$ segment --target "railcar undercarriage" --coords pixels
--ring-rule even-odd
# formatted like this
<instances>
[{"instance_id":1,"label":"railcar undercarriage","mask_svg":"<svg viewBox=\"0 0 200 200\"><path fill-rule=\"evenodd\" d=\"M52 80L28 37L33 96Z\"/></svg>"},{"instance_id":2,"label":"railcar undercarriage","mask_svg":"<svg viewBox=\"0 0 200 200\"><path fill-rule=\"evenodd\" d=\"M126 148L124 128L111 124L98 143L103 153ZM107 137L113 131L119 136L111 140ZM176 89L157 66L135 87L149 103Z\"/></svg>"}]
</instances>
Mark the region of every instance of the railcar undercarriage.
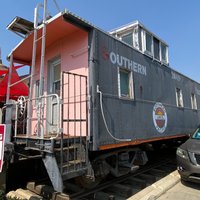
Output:
<instances>
[{"instance_id":1,"label":"railcar undercarriage","mask_svg":"<svg viewBox=\"0 0 200 200\"><path fill-rule=\"evenodd\" d=\"M75 145L69 147L65 147L65 150L63 154L63 164L62 168L63 172L62 181L73 178L76 178L81 185L85 187L90 187L95 185L106 178L110 174L115 177L118 177L137 170L140 165L144 165L148 161L147 157L146 152L138 148L125 148L107 152L101 152L101 155L96 157L94 152L89 153L91 157L96 158L88 161L91 167L89 170L86 165L84 156L82 153L86 151L85 146ZM55 148L52 152L50 149L45 148L38 150L34 147L27 147L27 144L32 144L38 140L36 140L19 137L14 144L12 151L6 159L11 159L7 169L7 182L12 182L12 184L7 184L7 190L14 189L17 187L25 186L25 184L29 181L44 179L50 179L53 186L59 188L61 183L62 182L57 183L60 174L61 165L60 148L58 148L58 144L54 141ZM25 176L19 175L22 176L22 181L17 183L9 180L13 179L18 180L19 171L24 171ZM53 174L58 177L54 177L50 173L57 170L56 163L58 166L58 170L57 174ZM69 141L66 140L66 145ZM76 162L74 161L76 156Z\"/></svg>"}]
</instances>

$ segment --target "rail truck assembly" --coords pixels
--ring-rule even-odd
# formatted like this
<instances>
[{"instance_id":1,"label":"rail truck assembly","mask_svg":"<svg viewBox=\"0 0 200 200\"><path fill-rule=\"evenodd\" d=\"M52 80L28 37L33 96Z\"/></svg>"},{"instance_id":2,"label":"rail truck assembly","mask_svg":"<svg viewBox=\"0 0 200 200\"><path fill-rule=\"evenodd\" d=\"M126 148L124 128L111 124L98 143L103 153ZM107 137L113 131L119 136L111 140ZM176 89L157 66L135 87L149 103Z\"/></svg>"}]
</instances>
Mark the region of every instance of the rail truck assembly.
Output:
<instances>
[{"instance_id":1,"label":"rail truck assembly","mask_svg":"<svg viewBox=\"0 0 200 200\"><path fill-rule=\"evenodd\" d=\"M8 57L10 64L9 76L11 77L13 67L16 63L30 66L31 70L29 86L29 94L27 98L21 96L18 101L14 101L9 98L9 91L13 84L8 80L5 122L6 126L4 168L7 174L6 179L26 171L27 178L34 179L33 173L40 174L43 166L55 190L61 193L65 186L62 182L77 177L83 182L100 180L110 173L115 176L120 176L136 169L147 162L148 158L144 147L148 144L158 144L162 141L170 142L181 139L194 131L200 122L200 84L172 69L169 64L168 57L168 45L162 40L137 21L108 32L104 31L66 10L53 17L47 16L47 1L45 0L43 7L40 3L35 9L34 23L24 19L17 17L8 25L8 29L23 37L22 41L12 50ZM42 10L45 14L41 24L38 20L38 14ZM23 120L23 127L18 125Z\"/></svg>"}]
</instances>

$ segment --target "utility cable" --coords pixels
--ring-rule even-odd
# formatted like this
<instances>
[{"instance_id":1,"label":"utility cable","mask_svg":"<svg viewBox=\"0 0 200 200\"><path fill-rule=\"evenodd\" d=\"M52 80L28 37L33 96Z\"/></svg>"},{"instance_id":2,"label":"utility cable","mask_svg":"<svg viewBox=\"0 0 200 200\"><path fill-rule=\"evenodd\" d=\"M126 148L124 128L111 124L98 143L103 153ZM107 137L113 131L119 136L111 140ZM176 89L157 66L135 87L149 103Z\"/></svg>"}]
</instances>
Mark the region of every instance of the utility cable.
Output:
<instances>
[{"instance_id":1,"label":"utility cable","mask_svg":"<svg viewBox=\"0 0 200 200\"><path fill-rule=\"evenodd\" d=\"M114 136L113 135L110 131L107 124L104 113L102 101L103 99L103 95L101 91L99 89L99 85L97 85L97 93L99 93L100 97L100 104L101 112L105 127L108 133L113 139L117 141L123 142L127 141L125 142L130 141L132 140L130 139L123 139L117 138Z\"/></svg>"}]
</instances>

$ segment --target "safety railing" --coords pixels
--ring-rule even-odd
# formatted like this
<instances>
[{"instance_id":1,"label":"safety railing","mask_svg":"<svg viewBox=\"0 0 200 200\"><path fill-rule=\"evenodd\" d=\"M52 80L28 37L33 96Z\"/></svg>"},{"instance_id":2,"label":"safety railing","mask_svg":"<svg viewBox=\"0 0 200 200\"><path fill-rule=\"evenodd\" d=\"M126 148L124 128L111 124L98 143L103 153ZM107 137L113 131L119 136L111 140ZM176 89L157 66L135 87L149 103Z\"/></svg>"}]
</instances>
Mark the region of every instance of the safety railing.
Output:
<instances>
[{"instance_id":1,"label":"safety railing","mask_svg":"<svg viewBox=\"0 0 200 200\"><path fill-rule=\"evenodd\" d=\"M68 138L66 147L67 151L66 153L67 157L67 161L66 166L68 166L67 171L73 170L74 171L83 169L88 163L88 155L86 150L84 153L84 148L88 149L87 145L88 127L88 101L87 96L88 98L87 87L87 76L82 75L68 72L62 72L62 104L61 115L62 123L61 121L62 132L61 137ZM63 143L61 143L61 163L63 163L63 147ZM61 175L63 172L61 168ZM70 155L74 155L71 158ZM70 152L73 151L73 153Z\"/></svg>"},{"instance_id":2,"label":"safety railing","mask_svg":"<svg viewBox=\"0 0 200 200\"><path fill-rule=\"evenodd\" d=\"M44 139L44 137L49 137L50 139L58 137L61 131L60 128L60 116L61 102L59 96L56 94L50 94L44 96L33 98L30 100L23 97L20 97L14 106L15 108L14 136L16 137L19 135L23 135L27 137L36 136L37 138ZM26 110L27 106L28 105L32 105L28 107L32 109L31 110L32 116L28 119L27 118L27 114ZM31 120L30 121L30 127L29 132L27 132L26 125L26 124L28 120ZM25 127L22 132L21 131L20 133L22 124ZM54 108L52 108L52 100L54 103ZM52 133L51 126L53 126L53 131ZM55 110L55 106L56 104L56 108Z\"/></svg>"}]
</instances>

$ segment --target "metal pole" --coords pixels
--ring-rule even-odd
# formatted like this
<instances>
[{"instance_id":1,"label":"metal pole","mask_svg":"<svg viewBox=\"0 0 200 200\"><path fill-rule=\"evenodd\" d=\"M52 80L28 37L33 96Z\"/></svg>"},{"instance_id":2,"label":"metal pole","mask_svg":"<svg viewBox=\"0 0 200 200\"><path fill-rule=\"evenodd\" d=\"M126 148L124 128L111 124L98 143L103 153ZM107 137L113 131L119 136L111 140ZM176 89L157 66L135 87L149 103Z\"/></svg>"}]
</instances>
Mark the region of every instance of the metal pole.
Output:
<instances>
[{"instance_id":1,"label":"metal pole","mask_svg":"<svg viewBox=\"0 0 200 200\"><path fill-rule=\"evenodd\" d=\"M43 22L43 26L42 39L42 43L41 58L40 71L40 75L39 92L39 96L40 96L39 100L40 104L38 105L42 106L42 101L41 97L43 96L43 85L44 73L44 69L45 53L45 48L46 26L47 7L47 0L44 0L44 7ZM40 109L39 113L40 112L38 120L39 127L38 125L39 130L38 131L38 135L39 133L43 139L44 133L42 133L40 134L41 128L40 130L41 122L41 109L44 109L42 108Z\"/></svg>"},{"instance_id":2,"label":"metal pole","mask_svg":"<svg viewBox=\"0 0 200 200\"><path fill-rule=\"evenodd\" d=\"M8 80L7 91L6 100L6 104L10 103L9 102L10 95L10 91L11 77L12 73L13 61L13 55L11 52L10 60L10 64L9 73Z\"/></svg>"},{"instance_id":3,"label":"metal pole","mask_svg":"<svg viewBox=\"0 0 200 200\"><path fill-rule=\"evenodd\" d=\"M58 4L57 4L56 0L54 0L55 5L59 13L60 11L61 13L61 11Z\"/></svg>"},{"instance_id":4,"label":"metal pole","mask_svg":"<svg viewBox=\"0 0 200 200\"><path fill-rule=\"evenodd\" d=\"M31 70L30 83L29 94L29 98L27 112L27 135L28 137L31 133L31 121L32 109L32 105L33 83L33 79L35 72L36 53L37 41L37 34L38 18L38 11L40 7L44 7L43 6L42 4L38 4L35 9L34 12L34 33L33 44L32 59Z\"/></svg>"},{"instance_id":5,"label":"metal pole","mask_svg":"<svg viewBox=\"0 0 200 200\"><path fill-rule=\"evenodd\" d=\"M61 158L61 162L60 171L62 177L63 173L63 137L64 139L63 132L64 123L63 121L64 115L63 111L64 113L64 72L62 72L62 81L61 79L62 87L61 93L62 95L62 103L61 108L62 106L61 111L61 131L62 129L61 134L61 150L60 154Z\"/></svg>"},{"instance_id":6,"label":"metal pole","mask_svg":"<svg viewBox=\"0 0 200 200\"><path fill-rule=\"evenodd\" d=\"M8 79L7 91L6 102L6 130L5 143L9 143L11 140L11 135L12 123L11 125L12 108L13 105L11 104L9 104L10 95L10 91L11 77L12 73L13 59L13 55L11 52L10 61L10 65Z\"/></svg>"},{"instance_id":7,"label":"metal pole","mask_svg":"<svg viewBox=\"0 0 200 200\"><path fill-rule=\"evenodd\" d=\"M40 79L39 92L40 96L43 96L43 83L44 73L44 69L45 53L45 47L46 31L46 18L47 14L46 16L47 4L47 0L44 0L44 8L43 23L42 41L41 59L40 70Z\"/></svg>"},{"instance_id":8,"label":"metal pole","mask_svg":"<svg viewBox=\"0 0 200 200\"><path fill-rule=\"evenodd\" d=\"M15 82L15 83L10 84L10 88L11 87L18 84L19 83L23 82L23 81L28 79L32 76L30 75L22 79L20 79L20 80Z\"/></svg>"}]
</instances>

